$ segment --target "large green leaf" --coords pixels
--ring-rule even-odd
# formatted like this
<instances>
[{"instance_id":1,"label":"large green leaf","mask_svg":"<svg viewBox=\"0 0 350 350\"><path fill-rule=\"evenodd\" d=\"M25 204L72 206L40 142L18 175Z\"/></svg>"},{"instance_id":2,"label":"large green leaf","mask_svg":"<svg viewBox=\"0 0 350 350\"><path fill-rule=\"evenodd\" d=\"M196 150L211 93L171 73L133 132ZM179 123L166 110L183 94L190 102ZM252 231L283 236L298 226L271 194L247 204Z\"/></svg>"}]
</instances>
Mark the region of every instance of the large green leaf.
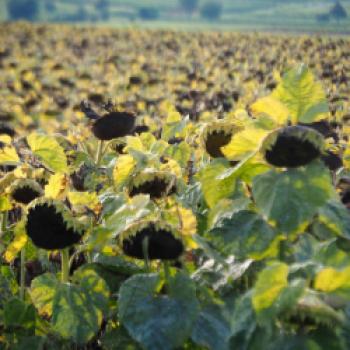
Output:
<instances>
[{"instance_id":1,"label":"large green leaf","mask_svg":"<svg viewBox=\"0 0 350 350\"><path fill-rule=\"evenodd\" d=\"M334 190L330 178L329 171L322 166L319 162L315 162L305 167L279 172L272 170L255 178L253 182L253 195L257 206L264 216L276 224L277 228L284 232L293 232L312 218L319 208L323 206L334 194Z\"/></svg>"},{"instance_id":2,"label":"large green leaf","mask_svg":"<svg viewBox=\"0 0 350 350\"><path fill-rule=\"evenodd\" d=\"M40 313L50 316L52 325L54 331L60 334L63 338L70 339L80 344L88 342L98 331L101 325L103 314L106 310L108 302L108 289L106 283L91 269L86 268L77 271L73 277L73 283L60 283L54 275L48 273L40 276L33 280L31 290L31 296L34 304L38 309Z\"/></svg>"},{"instance_id":3,"label":"large green leaf","mask_svg":"<svg viewBox=\"0 0 350 350\"><path fill-rule=\"evenodd\" d=\"M251 211L243 210L233 214L230 218L224 218L215 228L210 231L207 236L217 249L226 255L234 255L241 258L253 258L257 259L262 258L269 254L268 250L270 249L277 235L274 229L266 223L262 217Z\"/></svg>"},{"instance_id":4,"label":"large green leaf","mask_svg":"<svg viewBox=\"0 0 350 350\"><path fill-rule=\"evenodd\" d=\"M9 333L12 339L22 336L29 336L34 335L35 331L35 309L32 304L28 304L16 298L15 298L6 303L4 310L4 322L6 333Z\"/></svg>"},{"instance_id":5,"label":"large green leaf","mask_svg":"<svg viewBox=\"0 0 350 350\"><path fill-rule=\"evenodd\" d=\"M229 164L226 160L222 159L216 159L209 164L203 169L199 172L198 177L201 184L203 193L205 200L209 207L214 207L220 199L227 198L233 194L235 190L236 184L235 180L230 177L223 179L218 179L219 176L230 168Z\"/></svg>"},{"instance_id":6,"label":"large green leaf","mask_svg":"<svg viewBox=\"0 0 350 350\"><path fill-rule=\"evenodd\" d=\"M272 95L275 98L283 102L287 107L290 113L293 122L295 123L300 122L309 123L326 116L329 110L325 93L320 82L315 82L314 77L310 70L304 65L299 66L290 70L284 75L282 80Z\"/></svg>"},{"instance_id":7,"label":"large green leaf","mask_svg":"<svg viewBox=\"0 0 350 350\"><path fill-rule=\"evenodd\" d=\"M340 202L336 200L331 200L324 206L319 210L320 220L329 229L336 234L350 239L350 214L348 209Z\"/></svg>"},{"instance_id":8,"label":"large green leaf","mask_svg":"<svg viewBox=\"0 0 350 350\"><path fill-rule=\"evenodd\" d=\"M31 133L27 138L28 143L34 155L38 157L41 162L47 167L55 172L61 172L63 173L67 171L67 159L63 149L58 142L54 137L35 133Z\"/></svg>"},{"instance_id":9,"label":"large green leaf","mask_svg":"<svg viewBox=\"0 0 350 350\"><path fill-rule=\"evenodd\" d=\"M160 285L160 276L157 274L144 274L136 275L127 280L121 287L119 297L119 316L122 323L126 328L132 337L142 345L145 349L160 350L166 350L180 347L189 336L199 311L199 307L195 292L195 287L193 283L184 273L178 273L170 279L167 296L156 293Z\"/></svg>"},{"instance_id":10,"label":"large green leaf","mask_svg":"<svg viewBox=\"0 0 350 350\"><path fill-rule=\"evenodd\" d=\"M192 332L192 338L195 343L204 346L210 350L214 350L218 349L223 350L228 349L228 341L230 334L230 328L228 323L221 314L220 309L212 307L208 307L200 313Z\"/></svg>"}]
</instances>

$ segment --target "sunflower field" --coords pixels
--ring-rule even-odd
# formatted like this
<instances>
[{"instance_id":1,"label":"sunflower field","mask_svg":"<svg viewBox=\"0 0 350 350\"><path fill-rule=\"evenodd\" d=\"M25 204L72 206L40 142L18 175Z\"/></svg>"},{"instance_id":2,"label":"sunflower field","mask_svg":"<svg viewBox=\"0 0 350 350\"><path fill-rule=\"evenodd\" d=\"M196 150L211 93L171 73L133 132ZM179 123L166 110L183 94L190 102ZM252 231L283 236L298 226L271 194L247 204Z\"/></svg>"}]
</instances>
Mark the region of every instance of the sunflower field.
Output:
<instances>
[{"instance_id":1,"label":"sunflower field","mask_svg":"<svg viewBox=\"0 0 350 350\"><path fill-rule=\"evenodd\" d=\"M99 28L23 23L0 25L0 349L27 350L95 349L198 350L347 350L350 346L350 39L341 37L252 34Z\"/></svg>"}]
</instances>

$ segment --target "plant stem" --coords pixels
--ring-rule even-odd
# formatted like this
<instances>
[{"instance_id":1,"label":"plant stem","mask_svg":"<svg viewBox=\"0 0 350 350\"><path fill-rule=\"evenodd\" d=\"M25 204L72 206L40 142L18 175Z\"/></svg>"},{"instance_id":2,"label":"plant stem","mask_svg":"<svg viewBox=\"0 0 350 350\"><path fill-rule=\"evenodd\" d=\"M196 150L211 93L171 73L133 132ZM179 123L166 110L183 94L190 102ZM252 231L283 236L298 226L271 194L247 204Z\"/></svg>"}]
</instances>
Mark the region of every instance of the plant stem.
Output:
<instances>
[{"instance_id":1,"label":"plant stem","mask_svg":"<svg viewBox=\"0 0 350 350\"><path fill-rule=\"evenodd\" d=\"M165 286L167 291L168 285L169 287L170 275L170 271L169 262L167 261L163 261L164 274L165 280Z\"/></svg>"},{"instance_id":2,"label":"plant stem","mask_svg":"<svg viewBox=\"0 0 350 350\"><path fill-rule=\"evenodd\" d=\"M145 268L148 273L150 270L149 256L148 252L149 248L149 239L147 236L142 242L142 248L145 264Z\"/></svg>"},{"instance_id":3,"label":"plant stem","mask_svg":"<svg viewBox=\"0 0 350 350\"><path fill-rule=\"evenodd\" d=\"M63 283L67 283L69 280L69 253L68 248L66 248L61 250L61 280Z\"/></svg>"},{"instance_id":4,"label":"plant stem","mask_svg":"<svg viewBox=\"0 0 350 350\"><path fill-rule=\"evenodd\" d=\"M99 166L102 159L103 151L103 142L104 144L103 140L100 140L98 143L98 147L96 155L96 164L97 168Z\"/></svg>"},{"instance_id":5,"label":"plant stem","mask_svg":"<svg viewBox=\"0 0 350 350\"><path fill-rule=\"evenodd\" d=\"M23 247L20 254L20 299L23 300L24 300L25 296L25 272L26 274L25 265L25 247Z\"/></svg>"},{"instance_id":6,"label":"plant stem","mask_svg":"<svg viewBox=\"0 0 350 350\"><path fill-rule=\"evenodd\" d=\"M1 229L0 236L1 238L4 234L7 228L7 219L8 215L7 211L6 211L1 214Z\"/></svg>"}]
</instances>

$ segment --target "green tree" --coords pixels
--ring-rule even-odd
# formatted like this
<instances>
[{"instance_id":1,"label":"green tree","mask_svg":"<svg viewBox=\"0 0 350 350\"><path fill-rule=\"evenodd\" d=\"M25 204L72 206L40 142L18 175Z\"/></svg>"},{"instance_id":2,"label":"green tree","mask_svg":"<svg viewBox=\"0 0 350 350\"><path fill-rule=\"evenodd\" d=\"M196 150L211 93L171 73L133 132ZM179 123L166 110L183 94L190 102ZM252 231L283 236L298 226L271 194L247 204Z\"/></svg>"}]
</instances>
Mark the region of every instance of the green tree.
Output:
<instances>
[{"instance_id":1,"label":"green tree","mask_svg":"<svg viewBox=\"0 0 350 350\"><path fill-rule=\"evenodd\" d=\"M201 11L201 16L206 19L211 20L215 20L219 19L222 13L222 4L219 2L209 1L202 6Z\"/></svg>"},{"instance_id":2,"label":"green tree","mask_svg":"<svg viewBox=\"0 0 350 350\"><path fill-rule=\"evenodd\" d=\"M97 0L96 4L95 2L95 7L96 11L101 19L104 20L108 20L110 17L110 4L109 0Z\"/></svg>"},{"instance_id":3,"label":"green tree","mask_svg":"<svg viewBox=\"0 0 350 350\"><path fill-rule=\"evenodd\" d=\"M13 20L22 20L20 19L26 20L33 21L37 19L39 11L39 4L37 0L8 0L7 3L7 11L10 19Z\"/></svg>"},{"instance_id":4,"label":"green tree","mask_svg":"<svg viewBox=\"0 0 350 350\"><path fill-rule=\"evenodd\" d=\"M190 14L194 14L193 13L198 7L198 0L179 0L181 6L183 10Z\"/></svg>"},{"instance_id":5,"label":"green tree","mask_svg":"<svg viewBox=\"0 0 350 350\"><path fill-rule=\"evenodd\" d=\"M341 4L338 0L332 8L331 8L330 12L330 16L331 16L337 20L338 21L347 18L347 13L345 9L342 4Z\"/></svg>"}]
</instances>

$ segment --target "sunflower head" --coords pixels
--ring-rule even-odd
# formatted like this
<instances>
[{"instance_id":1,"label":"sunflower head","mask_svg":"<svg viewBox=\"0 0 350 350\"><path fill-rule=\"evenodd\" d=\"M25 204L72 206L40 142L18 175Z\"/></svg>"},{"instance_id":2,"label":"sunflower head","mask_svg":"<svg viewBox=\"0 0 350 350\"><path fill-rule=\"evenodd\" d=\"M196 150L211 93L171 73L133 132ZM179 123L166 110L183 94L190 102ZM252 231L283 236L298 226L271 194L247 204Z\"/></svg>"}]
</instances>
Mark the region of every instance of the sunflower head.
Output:
<instances>
[{"instance_id":1,"label":"sunflower head","mask_svg":"<svg viewBox=\"0 0 350 350\"><path fill-rule=\"evenodd\" d=\"M216 121L207 125L203 131L202 137L204 146L208 154L213 158L225 157L220 148L224 146L230 142L232 137L235 133L239 131L238 127L232 124L228 123L224 121Z\"/></svg>"},{"instance_id":2,"label":"sunflower head","mask_svg":"<svg viewBox=\"0 0 350 350\"><path fill-rule=\"evenodd\" d=\"M164 197L175 193L177 189L176 186L176 179L175 175L165 171L148 170L150 171L144 171L136 175L133 179L130 186L129 193L130 196L134 196L140 194L149 194L151 199L156 199Z\"/></svg>"},{"instance_id":3,"label":"sunflower head","mask_svg":"<svg viewBox=\"0 0 350 350\"><path fill-rule=\"evenodd\" d=\"M143 222L131 225L128 229L121 234L120 239L120 244L125 254L138 259L142 259L146 258L153 260L157 259L162 260L175 260L184 252L184 246L179 232L172 227L163 222L147 221Z\"/></svg>"},{"instance_id":4,"label":"sunflower head","mask_svg":"<svg viewBox=\"0 0 350 350\"><path fill-rule=\"evenodd\" d=\"M25 224L26 232L36 246L48 250L54 250L63 249L77 243L81 239L83 232L83 226L75 220L67 207L61 202L53 200L41 199L36 199L29 206Z\"/></svg>"},{"instance_id":5,"label":"sunflower head","mask_svg":"<svg viewBox=\"0 0 350 350\"><path fill-rule=\"evenodd\" d=\"M131 134L134 128L135 122L136 117L132 113L124 112L111 112L107 114L93 122L92 131L96 138L100 140L111 140L115 138L126 136Z\"/></svg>"},{"instance_id":6,"label":"sunflower head","mask_svg":"<svg viewBox=\"0 0 350 350\"><path fill-rule=\"evenodd\" d=\"M343 167L343 161L341 157L336 153L332 151L328 150L322 155L322 157L321 158L324 163L331 171L335 171L342 167Z\"/></svg>"},{"instance_id":7,"label":"sunflower head","mask_svg":"<svg viewBox=\"0 0 350 350\"><path fill-rule=\"evenodd\" d=\"M0 126L0 134L4 134L10 136L11 138L15 136L15 131L10 125L3 123L1 123Z\"/></svg>"},{"instance_id":8,"label":"sunflower head","mask_svg":"<svg viewBox=\"0 0 350 350\"><path fill-rule=\"evenodd\" d=\"M264 141L262 148L266 161L270 164L277 167L282 167L293 168L306 165L321 155L324 145L324 138L320 133L310 128L302 126L289 126L277 130L271 133Z\"/></svg>"},{"instance_id":9,"label":"sunflower head","mask_svg":"<svg viewBox=\"0 0 350 350\"><path fill-rule=\"evenodd\" d=\"M14 201L18 203L27 205L28 204L35 199L42 196L43 195L43 191L41 187L36 181L28 179L19 179L14 182L10 187L8 191L9 191L11 197Z\"/></svg>"}]
</instances>

